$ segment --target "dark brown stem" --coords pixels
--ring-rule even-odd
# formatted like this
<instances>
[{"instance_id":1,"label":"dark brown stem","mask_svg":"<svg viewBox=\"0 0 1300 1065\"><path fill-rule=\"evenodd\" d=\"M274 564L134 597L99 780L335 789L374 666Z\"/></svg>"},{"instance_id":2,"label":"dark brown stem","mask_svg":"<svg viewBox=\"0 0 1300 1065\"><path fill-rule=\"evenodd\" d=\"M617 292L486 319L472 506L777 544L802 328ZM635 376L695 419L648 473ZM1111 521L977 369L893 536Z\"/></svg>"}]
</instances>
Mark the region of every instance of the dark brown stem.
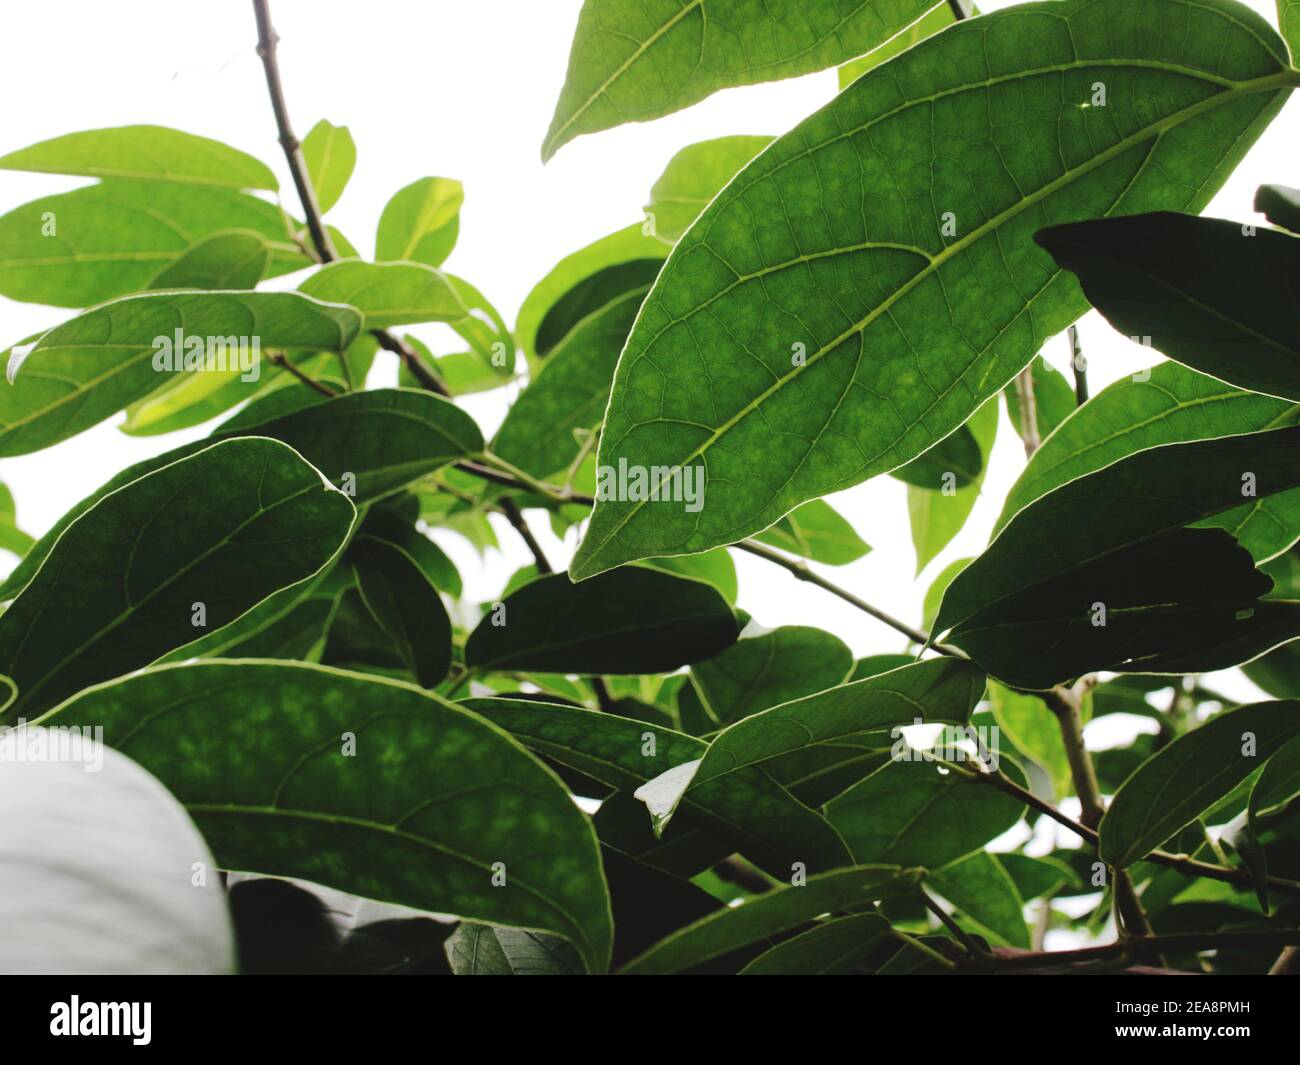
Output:
<instances>
[{"instance_id":1,"label":"dark brown stem","mask_svg":"<svg viewBox=\"0 0 1300 1065\"><path fill-rule=\"evenodd\" d=\"M498 502L497 507L521 538L533 556L538 573L550 574L554 571L542 549L530 530L522 513L516 502L511 497L504 497Z\"/></svg>"},{"instance_id":2,"label":"dark brown stem","mask_svg":"<svg viewBox=\"0 0 1300 1065\"><path fill-rule=\"evenodd\" d=\"M1300 944L1300 931L1287 929L1269 929L1221 933L1187 933L1157 936L1143 935L1132 936L1106 945L1051 952L1017 952L1013 954L1000 953L991 958L965 962L962 968L996 971L1066 967L1111 959L1150 959L1166 954L1233 948L1292 945Z\"/></svg>"},{"instance_id":3,"label":"dark brown stem","mask_svg":"<svg viewBox=\"0 0 1300 1065\"><path fill-rule=\"evenodd\" d=\"M1077 325L1070 325L1067 334L1071 351L1071 367L1074 379L1077 406L1082 406L1089 399L1089 388L1086 363L1083 354Z\"/></svg>"},{"instance_id":4,"label":"dark brown stem","mask_svg":"<svg viewBox=\"0 0 1300 1065\"><path fill-rule=\"evenodd\" d=\"M335 261L338 257L323 221L318 201L307 170L300 143L293 131L289 116L278 65L277 48L279 40L271 21L268 0L252 0L258 31L257 53L261 59L281 144L305 218L317 257L322 264ZM372 334L383 348L398 355L411 373L427 390L446 395L448 390L438 377L409 345L386 330L371 330Z\"/></svg>"},{"instance_id":5,"label":"dark brown stem","mask_svg":"<svg viewBox=\"0 0 1300 1065\"><path fill-rule=\"evenodd\" d=\"M310 388L327 397L333 398L338 394L324 384L310 377L291 362L287 355L277 352L270 352L267 358L272 364L283 368L291 375Z\"/></svg>"},{"instance_id":6,"label":"dark brown stem","mask_svg":"<svg viewBox=\"0 0 1300 1065\"><path fill-rule=\"evenodd\" d=\"M988 957L988 952L964 930L954 918L944 910L929 894L922 890L920 894L924 905L959 942L971 958Z\"/></svg>"}]
</instances>

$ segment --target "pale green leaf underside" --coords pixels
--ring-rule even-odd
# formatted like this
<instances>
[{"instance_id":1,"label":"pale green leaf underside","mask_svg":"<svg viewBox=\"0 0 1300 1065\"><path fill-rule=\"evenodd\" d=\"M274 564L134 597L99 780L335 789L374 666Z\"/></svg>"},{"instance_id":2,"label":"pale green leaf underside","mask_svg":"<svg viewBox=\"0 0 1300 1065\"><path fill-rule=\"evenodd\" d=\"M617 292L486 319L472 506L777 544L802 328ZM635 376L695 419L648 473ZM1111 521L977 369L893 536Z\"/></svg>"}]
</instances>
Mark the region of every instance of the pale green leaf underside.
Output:
<instances>
[{"instance_id":1,"label":"pale green leaf underside","mask_svg":"<svg viewBox=\"0 0 1300 1065\"><path fill-rule=\"evenodd\" d=\"M705 550L762 530L799 503L901 465L949 434L1086 307L1075 285L1032 243L1033 232L1059 221L1164 208L1196 211L1206 203L1300 76L1286 70L1283 46L1259 18L1227 0L1064 0L1010 9L950 28L873 71L774 144L735 178L680 241L652 289L620 361L599 453L604 465L702 466L707 470L705 507L698 513L646 501L601 501L571 571L578 579L640 557ZM1090 106L1098 81L1107 87L1106 107ZM1007 107L1019 116L1016 122L992 122Z\"/></svg>"}]
</instances>

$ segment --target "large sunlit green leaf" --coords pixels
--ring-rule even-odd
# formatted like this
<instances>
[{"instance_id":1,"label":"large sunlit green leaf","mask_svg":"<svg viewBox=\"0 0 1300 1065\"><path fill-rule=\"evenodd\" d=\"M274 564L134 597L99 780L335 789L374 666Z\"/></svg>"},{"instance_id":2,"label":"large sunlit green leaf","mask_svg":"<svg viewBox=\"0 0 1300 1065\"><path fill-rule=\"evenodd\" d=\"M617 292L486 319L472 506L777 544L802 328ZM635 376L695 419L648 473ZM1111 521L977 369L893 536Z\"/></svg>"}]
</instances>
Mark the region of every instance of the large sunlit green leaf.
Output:
<instances>
[{"instance_id":1,"label":"large sunlit green leaf","mask_svg":"<svg viewBox=\"0 0 1300 1065\"><path fill-rule=\"evenodd\" d=\"M1034 454L1008 494L994 531L999 531L1027 504L1069 481L1095 471L1136 452L1159 445L1255 432L1300 422L1300 406L1276 398L1258 395L1169 362L1113 383L1068 417ZM1227 529L1257 559L1266 559L1289 545L1300 522L1300 491L1289 491L1247 501L1206 519L1204 524Z\"/></svg>"},{"instance_id":2,"label":"large sunlit green leaf","mask_svg":"<svg viewBox=\"0 0 1300 1065\"><path fill-rule=\"evenodd\" d=\"M565 82L541 154L545 161L572 138L629 122L650 120L694 104L721 89L792 77L833 66L872 50L934 6L936 0L830 0L817 4L788 0L659 0L648 4L625 0L586 0L578 20Z\"/></svg>"},{"instance_id":3,"label":"large sunlit green leaf","mask_svg":"<svg viewBox=\"0 0 1300 1065\"><path fill-rule=\"evenodd\" d=\"M1073 271L1090 301L1120 333L1140 339L1184 365L1257 392L1300 401L1300 331L1295 327L1300 293L1300 238L1266 229L1246 230L1238 223L1165 212L1089 221L1046 229L1035 237L1063 269Z\"/></svg>"},{"instance_id":4,"label":"large sunlit green leaf","mask_svg":"<svg viewBox=\"0 0 1300 1065\"><path fill-rule=\"evenodd\" d=\"M238 189L276 190L279 185L269 168L251 156L212 139L161 126L135 125L65 134L0 157L0 169L96 177L104 179L137 179Z\"/></svg>"},{"instance_id":5,"label":"large sunlit green leaf","mask_svg":"<svg viewBox=\"0 0 1300 1065\"><path fill-rule=\"evenodd\" d=\"M1222 529L1188 527L1251 499L1262 499L1300 485L1300 427L1150 448L1057 488L1017 513L980 557L964 569L947 589L933 632L945 633L988 671L1014 687L1043 688L1097 668L1128 672L1200 672L1245 662L1300 633L1300 602L1259 599L1273 587L1271 579L1254 568L1252 557Z\"/></svg>"},{"instance_id":6,"label":"large sunlit green leaf","mask_svg":"<svg viewBox=\"0 0 1300 1065\"><path fill-rule=\"evenodd\" d=\"M466 642L465 660L468 667L482 671L498 669L598 674L642 674L667 672L718 653L735 642L739 631L734 611L714 586L646 567L632 566L616 570L600 581L574 584L565 573L542 576L512 593L497 607L492 607Z\"/></svg>"},{"instance_id":7,"label":"large sunlit green leaf","mask_svg":"<svg viewBox=\"0 0 1300 1065\"><path fill-rule=\"evenodd\" d=\"M855 868L838 870L808 878L806 884L787 886L750 899L743 903L704 918L671 935L623 967L622 974L651 975L677 973L798 926L827 912L863 908L874 901L916 893L924 870L904 869L894 865L863 865Z\"/></svg>"},{"instance_id":8,"label":"large sunlit green leaf","mask_svg":"<svg viewBox=\"0 0 1300 1065\"><path fill-rule=\"evenodd\" d=\"M66 529L24 590L0 618L0 672L15 681L19 695L8 711L30 717L86 686L146 666L164 654L228 625L273 593L309 579L331 560L348 537L356 514L347 497L324 484L319 473L285 444L260 438L223 441L137 480L102 499Z\"/></svg>"},{"instance_id":9,"label":"large sunlit green leaf","mask_svg":"<svg viewBox=\"0 0 1300 1065\"><path fill-rule=\"evenodd\" d=\"M466 706L502 727L535 752L628 793L677 766L701 758L707 746L701 741L668 728L581 708L522 699L467 699ZM725 784L703 785L683 802L677 820L664 831L668 842L695 823L775 876L789 878L793 863L800 862L816 873L850 863L848 848L822 816L800 802L759 767L733 775Z\"/></svg>"},{"instance_id":10,"label":"large sunlit green leaf","mask_svg":"<svg viewBox=\"0 0 1300 1065\"><path fill-rule=\"evenodd\" d=\"M309 132L302 142L302 153L321 213L328 211L339 199L356 165L356 146L347 126L335 126L325 120L320 120Z\"/></svg>"},{"instance_id":11,"label":"large sunlit green leaf","mask_svg":"<svg viewBox=\"0 0 1300 1065\"><path fill-rule=\"evenodd\" d=\"M81 693L45 717L46 725L102 725L104 739L154 773L185 806L223 868L310 880L360 896L473 919L554 932L574 942L592 972L608 964L612 934L608 899L594 831L557 778L498 729L460 708L414 687L310 665L261 662L210 662L164 667Z\"/></svg>"},{"instance_id":12,"label":"large sunlit green leaf","mask_svg":"<svg viewBox=\"0 0 1300 1065\"><path fill-rule=\"evenodd\" d=\"M0 293L13 299L65 307L85 307L148 287L158 271L205 237L232 229L251 230L265 237L271 256L266 273L271 277L305 267L310 261L292 239L291 222L276 205L238 191L166 183L118 180L35 200L0 216Z\"/></svg>"},{"instance_id":13,"label":"large sunlit green leaf","mask_svg":"<svg viewBox=\"0 0 1300 1065\"><path fill-rule=\"evenodd\" d=\"M4 352L10 384L0 388L0 456L30 453L78 434L167 383L175 374L220 373L252 380L261 373L261 360L271 351L288 347L343 351L361 328L361 315L351 307L326 303L298 293L206 293L166 292L125 297L85 313L49 330L27 349ZM196 349L202 370L185 369Z\"/></svg>"},{"instance_id":14,"label":"large sunlit green leaf","mask_svg":"<svg viewBox=\"0 0 1300 1065\"><path fill-rule=\"evenodd\" d=\"M619 363L599 453L600 464L705 470L708 501L700 514L642 498L599 501L570 571L580 580L632 559L710 549L764 529L800 503L902 465L953 431L1032 359L1042 344L1087 308L1076 284L1033 241L1034 232L1059 221L1152 209L1199 210L1297 83L1280 40L1260 17L1230 0L1063 0L1008 9L955 25L869 73L763 152L730 183L676 246L646 301ZM1004 106L1016 109L1013 123L991 118Z\"/></svg>"},{"instance_id":15,"label":"large sunlit green leaf","mask_svg":"<svg viewBox=\"0 0 1300 1065\"><path fill-rule=\"evenodd\" d=\"M1099 856L1107 863L1121 868L1132 864L1163 843L1222 799L1300 732L1300 703L1295 701L1258 703L1221 713L1160 750L1125 781L1115 795L1100 824Z\"/></svg>"}]
</instances>

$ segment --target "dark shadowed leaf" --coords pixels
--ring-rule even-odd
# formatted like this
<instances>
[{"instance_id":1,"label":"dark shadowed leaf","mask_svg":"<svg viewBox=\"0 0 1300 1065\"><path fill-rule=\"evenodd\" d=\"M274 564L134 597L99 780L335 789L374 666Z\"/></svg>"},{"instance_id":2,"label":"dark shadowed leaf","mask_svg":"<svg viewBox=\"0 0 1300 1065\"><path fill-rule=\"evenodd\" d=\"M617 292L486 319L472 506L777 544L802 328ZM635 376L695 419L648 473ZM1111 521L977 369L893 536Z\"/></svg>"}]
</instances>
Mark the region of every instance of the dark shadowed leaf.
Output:
<instances>
[{"instance_id":1,"label":"dark shadowed leaf","mask_svg":"<svg viewBox=\"0 0 1300 1065\"><path fill-rule=\"evenodd\" d=\"M808 931L788 939L767 951L742 969L738 975L838 975L852 973L891 933L889 922L878 914L866 913L820 922Z\"/></svg>"},{"instance_id":2,"label":"dark shadowed leaf","mask_svg":"<svg viewBox=\"0 0 1300 1065\"><path fill-rule=\"evenodd\" d=\"M581 958L568 942L558 937L526 930L466 922L462 922L445 943L446 954L454 975L581 975L583 971Z\"/></svg>"},{"instance_id":3,"label":"dark shadowed leaf","mask_svg":"<svg viewBox=\"0 0 1300 1065\"><path fill-rule=\"evenodd\" d=\"M362 599L376 621L391 641L409 671L424 689L433 687L446 676L451 664L451 623L437 589L413 556L392 542L363 534L355 539L349 549Z\"/></svg>"}]
</instances>

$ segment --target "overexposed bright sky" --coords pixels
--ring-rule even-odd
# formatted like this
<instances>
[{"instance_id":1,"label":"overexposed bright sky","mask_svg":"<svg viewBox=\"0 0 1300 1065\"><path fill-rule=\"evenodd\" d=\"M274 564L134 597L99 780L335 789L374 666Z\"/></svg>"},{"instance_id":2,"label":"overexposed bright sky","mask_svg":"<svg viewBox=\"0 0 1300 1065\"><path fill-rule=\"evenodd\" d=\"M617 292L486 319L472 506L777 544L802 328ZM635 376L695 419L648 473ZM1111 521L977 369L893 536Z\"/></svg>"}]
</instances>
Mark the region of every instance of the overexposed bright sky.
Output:
<instances>
[{"instance_id":1,"label":"overexposed bright sky","mask_svg":"<svg viewBox=\"0 0 1300 1065\"><path fill-rule=\"evenodd\" d=\"M577 139L543 168L539 150L563 77L581 0L273 0L288 106L300 137L320 118L349 126L358 146L357 172L329 219L368 255L381 209L395 190L426 174L459 178L467 188L460 240L446 267L476 284L511 322L528 289L563 255L640 217L650 186L673 153L692 142L729 134L780 134L836 92L835 72L724 92L673 116ZM0 39L5 40L7 101L0 124L0 154L70 131L138 123L160 123L224 141L263 159L279 174L288 210L299 213L279 150L259 61L250 2L44 0L0 6ZM875 549L858 563L825 572L860 596L916 625L929 581L951 561L981 551L1006 491L1024 465L1023 449L1004 416L983 496L959 537L915 580L904 485L885 475L830 499ZM39 535L64 511L124 466L204 434L208 427L163 437L131 438L116 429L118 418L35 455L0 459L0 478L16 495L20 526ZM902 649L902 637L839 601L759 560L738 555L742 605L763 625L810 624L834 631L859 654ZM1250 208L1256 186L1267 181L1300 185L1300 103L1290 102L1206 213L1259 222ZM505 554L482 561L452 533L437 536L461 567L470 599L489 600L529 557L507 527L499 532ZM1080 324L1094 390L1151 360L1092 313ZM5 346L71 316L71 312L0 299L0 343ZM81 179L0 172L0 213L39 196L87 183ZM488 435L498 424L514 391L502 391L465 401ZM553 539L546 521L536 514L532 524L555 563L564 564L575 544ZM1239 699L1259 697L1236 672L1215 682ZM371 385L395 382L395 368L382 351ZM1066 339L1059 337L1044 352L1059 369L1067 367ZM455 350L437 327L414 328L440 351ZM1249 5L1274 22L1273 0L1249 0ZM985 11L1012 6L1004 0L980 0ZM13 558L0 553L0 573Z\"/></svg>"}]
</instances>

